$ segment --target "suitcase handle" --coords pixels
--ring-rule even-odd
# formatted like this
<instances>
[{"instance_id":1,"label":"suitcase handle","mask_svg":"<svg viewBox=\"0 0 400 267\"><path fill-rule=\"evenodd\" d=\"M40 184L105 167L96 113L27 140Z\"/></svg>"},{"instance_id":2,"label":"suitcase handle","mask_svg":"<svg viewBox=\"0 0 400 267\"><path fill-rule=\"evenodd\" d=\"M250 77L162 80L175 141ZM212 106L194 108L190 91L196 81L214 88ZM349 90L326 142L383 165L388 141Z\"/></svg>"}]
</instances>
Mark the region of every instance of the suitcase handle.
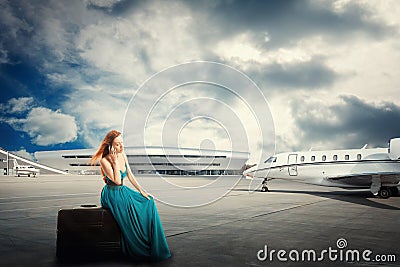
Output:
<instances>
[{"instance_id":1,"label":"suitcase handle","mask_svg":"<svg viewBox=\"0 0 400 267\"><path fill-rule=\"evenodd\" d=\"M95 208L98 206L94 204L84 204L79 207L88 208Z\"/></svg>"}]
</instances>

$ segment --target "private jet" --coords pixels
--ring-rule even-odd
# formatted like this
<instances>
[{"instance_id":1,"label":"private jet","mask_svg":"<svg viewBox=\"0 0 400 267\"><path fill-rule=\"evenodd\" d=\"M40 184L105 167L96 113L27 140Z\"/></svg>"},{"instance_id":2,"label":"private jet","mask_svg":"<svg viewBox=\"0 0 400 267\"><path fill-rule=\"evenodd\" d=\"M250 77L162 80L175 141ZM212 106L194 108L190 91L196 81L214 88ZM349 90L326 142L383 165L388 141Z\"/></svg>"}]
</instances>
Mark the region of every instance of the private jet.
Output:
<instances>
[{"instance_id":1,"label":"private jet","mask_svg":"<svg viewBox=\"0 0 400 267\"><path fill-rule=\"evenodd\" d=\"M345 188L369 188L373 195L383 198L387 198L399 194L400 178L400 138L392 138L388 144L388 148L367 148L367 145L360 149L335 150L280 153L270 157L262 163L245 170L243 173L248 179L263 179L260 191L269 192L267 182L273 179L283 179L305 183L334 187Z\"/></svg>"},{"instance_id":2,"label":"private jet","mask_svg":"<svg viewBox=\"0 0 400 267\"><path fill-rule=\"evenodd\" d=\"M26 175L29 177L32 175L34 178L39 173L39 169L32 167L34 166L28 165L19 165L16 159L15 158L13 162L14 164L13 170L15 175L19 177L22 175Z\"/></svg>"}]
</instances>

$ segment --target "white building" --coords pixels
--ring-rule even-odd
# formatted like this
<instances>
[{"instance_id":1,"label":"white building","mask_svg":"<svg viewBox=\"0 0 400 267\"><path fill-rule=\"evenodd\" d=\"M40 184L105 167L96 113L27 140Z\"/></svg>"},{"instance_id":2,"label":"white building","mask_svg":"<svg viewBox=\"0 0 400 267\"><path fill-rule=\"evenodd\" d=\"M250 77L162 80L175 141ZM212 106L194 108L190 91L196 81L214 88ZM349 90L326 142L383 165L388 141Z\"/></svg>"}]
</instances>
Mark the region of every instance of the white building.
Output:
<instances>
[{"instance_id":1,"label":"white building","mask_svg":"<svg viewBox=\"0 0 400 267\"><path fill-rule=\"evenodd\" d=\"M130 167L135 174L153 174L157 173L171 175L233 175L240 174L242 169L249 157L249 152L241 152L184 148L158 147L126 147L124 148L127 155ZM96 151L96 149L78 149L72 150L44 151L35 152L35 158L41 163L71 173L79 173L83 174L92 173L99 173L99 167L90 165L89 160Z\"/></svg>"}]
</instances>

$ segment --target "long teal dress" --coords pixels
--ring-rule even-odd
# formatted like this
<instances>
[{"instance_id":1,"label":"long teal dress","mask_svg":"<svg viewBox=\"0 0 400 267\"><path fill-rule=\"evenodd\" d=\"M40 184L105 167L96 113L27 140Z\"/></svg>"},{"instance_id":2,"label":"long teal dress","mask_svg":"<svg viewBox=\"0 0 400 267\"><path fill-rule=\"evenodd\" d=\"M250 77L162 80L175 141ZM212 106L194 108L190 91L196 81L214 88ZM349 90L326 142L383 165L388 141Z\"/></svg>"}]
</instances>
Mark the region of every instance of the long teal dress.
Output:
<instances>
[{"instance_id":1,"label":"long teal dress","mask_svg":"<svg viewBox=\"0 0 400 267\"><path fill-rule=\"evenodd\" d=\"M163 229L153 197L149 200L136 191L124 185L116 185L106 176L107 183L103 188L101 194L101 206L110 209L115 219L119 225L122 233L122 250L125 255L138 259L164 260L171 256ZM127 175L127 167L125 163L125 172L120 171L122 181Z\"/></svg>"}]
</instances>

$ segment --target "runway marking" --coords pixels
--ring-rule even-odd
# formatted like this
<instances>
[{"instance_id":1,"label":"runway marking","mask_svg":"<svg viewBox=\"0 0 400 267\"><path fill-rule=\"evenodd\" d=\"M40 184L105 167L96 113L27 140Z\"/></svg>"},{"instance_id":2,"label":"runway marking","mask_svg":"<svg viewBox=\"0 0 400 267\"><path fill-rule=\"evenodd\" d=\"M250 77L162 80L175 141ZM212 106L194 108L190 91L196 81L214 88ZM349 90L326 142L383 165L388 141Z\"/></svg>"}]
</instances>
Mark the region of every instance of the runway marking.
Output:
<instances>
[{"instance_id":1,"label":"runway marking","mask_svg":"<svg viewBox=\"0 0 400 267\"><path fill-rule=\"evenodd\" d=\"M303 207L330 200L328 199L322 199L324 200L320 200L304 204L297 205L292 207L285 208L278 210L268 212L254 215L249 217L232 220L230 221L217 224L204 227L191 230L189 230L174 234L166 235L166 237L172 237L181 235L197 231L205 230L206 229L220 226L232 223L234 223L259 217L260 217L273 214L282 212L297 208Z\"/></svg>"}]
</instances>

